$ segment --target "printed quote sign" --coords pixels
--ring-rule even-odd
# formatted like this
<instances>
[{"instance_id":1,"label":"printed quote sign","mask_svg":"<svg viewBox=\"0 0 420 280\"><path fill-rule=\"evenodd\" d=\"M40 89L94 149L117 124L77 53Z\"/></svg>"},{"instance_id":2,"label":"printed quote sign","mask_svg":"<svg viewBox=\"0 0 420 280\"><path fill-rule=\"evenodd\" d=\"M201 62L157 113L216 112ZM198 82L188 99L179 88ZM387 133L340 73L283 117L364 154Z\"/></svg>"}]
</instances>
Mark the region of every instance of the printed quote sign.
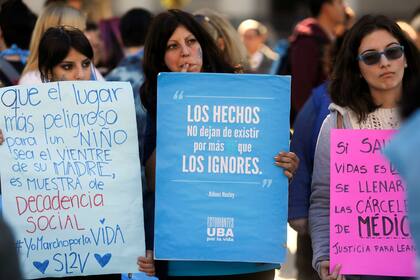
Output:
<instances>
[{"instance_id":1,"label":"printed quote sign","mask_svg":"<svg viewBox=\"0 0 420 280\"><path fill-rule=\"evenodd\" d=\"M158 78L156 203L155 256L160 259L233 261L279 263L284 262L285 252L287 213L287 179L280 168L274 165L274 156L280 151L288 151L290 98L290 77L258 75L162 73Z\"/></svg>"},{"instance_id":2,"label":"printed quote sign","mask_svg":"<svg viewBox=\"0 0 420 280\"><path fill-rule=\"evenodd\" d=\"M342 264L341 274L381 275L390 276L415 276L415 249L411 239L408 222L407 209L406 188L397 171L393 165L389 163L382 154L382 150L395 131L389 130L352 130L336 129L331 131L331 160L330 241L330 247L331 269L337 264Z\"/></svg>"},{"instance_id":3,"label":"printed quote sign","mask_svg":"<svg viewBox=\"0 0 420 280\"><path fill-rule=\"evenodd\" d=\"M19 86L0 89L0 125L6 140L0 148L0 166L4 216L15 232L16 244L25 276L30 279L51 276L69 276L129 272L137 271L136 258L144 253L144 235L140 170L135 114L132 90L129 83L83 81L79 82L63 82L26 86Z\"/></svg>"}]
</instances>

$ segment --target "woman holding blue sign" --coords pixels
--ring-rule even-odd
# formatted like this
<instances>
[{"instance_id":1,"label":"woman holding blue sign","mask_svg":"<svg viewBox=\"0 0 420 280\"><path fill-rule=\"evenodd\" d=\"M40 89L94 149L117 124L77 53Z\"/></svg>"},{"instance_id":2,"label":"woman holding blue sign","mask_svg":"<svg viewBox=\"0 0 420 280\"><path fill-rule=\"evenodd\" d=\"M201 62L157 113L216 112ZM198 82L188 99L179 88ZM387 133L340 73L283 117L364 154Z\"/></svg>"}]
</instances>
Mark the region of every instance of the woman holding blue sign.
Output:
<instances>
[{"instance_id":1,"label":"woman holding blue sign","mask_svg":"<svg viewBox=\"0 0 420 280\"><path fill-rule=\"evenodd\" d=\"M420 75L420 67L419 54L416 48L404 35L402 31L395 22L383 16L374 16L368 15L360 19L353 27L346 36L334 66L330 91L331 98L333 103L330 107L331 112L324 122L319 135L315 155L312 186L311 203L309 213L309 224L314 252L313 265L323 280L336 279L344 279L344 275L340 273L342 265L337 265L330 271L330 161L330 131L335 128L358 129L399 129L398 103L401 97L407 94L408 81ZM403 277L373 276L345 276L346 279L408 279Z\"/></svg>"},{"instance_id":2,"label":"woman holding blue sign","mask_svg":"<svg viewBox=\"0 0 420 280\"><path fill-rule=\"evenodd\" d=\"M150 193L150 204L154 203L155 168L156 158L155 150L156 144L157 76L159 72L191 72L234 73L235 69L224 60L214 41L192 15L178 10L170 10L160 14L155 17L149 30L145 45L144 64L145 81L140 91L143 104L148 112L148 127L146 128L145 155L146 174ZM149 251L146 257L140 257L138 261L139 270L151 275L157 274L160 279L192 279L204 277L208 279L263 279L272 280L274 276L274 269L280 265L266 264L222 262L205 262L169 261L167 267L165 263L157 262L155 267L152 255L153 221L148 221L154 211L154 205L149 209L145 206L145 213L149 210L149 216L145 218L147 242L146 246ZM285 175L291 178L298 164L298 158L292 153L281 153L275 157L275 164L285 169Z\"/></svg>"}]
</instances>

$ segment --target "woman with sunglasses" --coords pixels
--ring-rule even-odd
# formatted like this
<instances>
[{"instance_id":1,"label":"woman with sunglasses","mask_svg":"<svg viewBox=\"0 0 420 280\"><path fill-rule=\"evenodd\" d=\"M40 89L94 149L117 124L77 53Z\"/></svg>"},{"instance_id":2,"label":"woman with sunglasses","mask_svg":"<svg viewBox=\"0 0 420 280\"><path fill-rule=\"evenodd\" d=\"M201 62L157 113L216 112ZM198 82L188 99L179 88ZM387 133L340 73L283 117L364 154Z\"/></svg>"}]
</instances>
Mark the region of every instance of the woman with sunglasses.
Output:
<instances>
[{"instance_id":1,"label":"woman with sunglasses","mask_svg":"<svg viewBox=\"0 0 420 280\"><path fill-rule=\"evenodd\" d=\"M312 181L312 189L309 216L309 224L314 254L313 259L313 266L318 272L322 280L345 279L340 273L341 264L337 266L329 273L330 193L330 133L332 128L361 129L397 129L400 124L398 112L398 103L402 96L408 94L408 82L420 74L420 68L419 53L413 44L404 36L403 32L395 22L384 16L376 16L368 15L361 18L352 28L346 36L335 63L330 88L332 103L329 108L331 112L322 125L316 148ZM403 277L363 276L346 276L345 280L354 279L372 280L387 279L408 279Z\"/></svg>"}]
</instances>

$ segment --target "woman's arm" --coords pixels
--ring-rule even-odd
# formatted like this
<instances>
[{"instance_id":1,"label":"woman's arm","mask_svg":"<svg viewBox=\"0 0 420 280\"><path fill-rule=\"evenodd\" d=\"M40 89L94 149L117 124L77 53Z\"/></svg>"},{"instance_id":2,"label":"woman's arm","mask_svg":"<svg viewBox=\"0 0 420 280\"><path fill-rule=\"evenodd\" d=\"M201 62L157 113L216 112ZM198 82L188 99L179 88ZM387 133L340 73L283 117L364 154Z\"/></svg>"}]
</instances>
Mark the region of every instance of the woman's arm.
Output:
<instances>
[{"instance_id":1,"label":"woman's arm","mask_svg":"<svg viewBox=\"0 0 420 280\"><path fill-rule=\"evenodd\" d=\"M309 214L309 229L312 240L313 252L313 266L320 274L320 267L321 261L329 260L329 252L330 208L330 133L334 118L329 115L325 120L321 128L316 147L312 180L311 191Z\"/></svg>"},{"instance_id":2,"label":"woman's arm","mask_svg":"<svg viewBox=\"0 0 420 280\"><path fill-rule=\"evenodd\" d=\"M153 251L151 250L147 250L146 252L146 256L144 257L138 257L137 263L138 267L138 270L145 273L145 274L149 276L153 276L156 274L153 256Z\"/></svg>"},{"instance_id":3,"label":"woman's arm","mask_svg":"<svg viewBox=\"0 0 420 280\"><path fill-rule=\"evenodd\" d=\"M275 164L280 167L284 168L284 174L290 179L292 179L295 172L298 167L299 163L299 159L295 153L291 152L280 152L274 157L275 161Z\"/></svg>"}]
</instances>

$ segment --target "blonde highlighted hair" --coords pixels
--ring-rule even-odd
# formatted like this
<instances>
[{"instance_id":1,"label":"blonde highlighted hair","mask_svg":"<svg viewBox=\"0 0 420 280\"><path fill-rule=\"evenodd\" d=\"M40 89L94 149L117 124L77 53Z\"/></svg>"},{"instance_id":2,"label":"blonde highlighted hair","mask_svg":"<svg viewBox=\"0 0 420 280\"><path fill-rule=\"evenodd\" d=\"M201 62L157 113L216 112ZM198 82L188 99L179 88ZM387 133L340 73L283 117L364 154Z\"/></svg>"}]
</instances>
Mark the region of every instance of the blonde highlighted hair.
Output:
<instances>
[{"instance_id":1,"label":"blonde highlighted hair","mask_svg":"<svg viewBox=\"0 0 420 280\"><path fill-rule=\"evenodd\" d=\"M78 10L69 6L62 4L50 4L46 6L41 14L38 18L33 31L30 44L30 54L26 65L23 71L23 74L32 71L38 70L38 51L39 43L43 34L48 28L52 27L65 26L69 26L74 27L83 31L86 29L86 17Z\"/></svg>"},{"instance_id":2,"label":"blonde highlighted hair","mask_svg":"<svg viewBox=\"0 0 420 280\"><path fill-rule=\"evenodd\" d=\"M195 17L212 37L221 51L226 61L236 68L240 67L244 70L248 70L249 68L246 48L243 44L238 33L225 16L213 10L205 8L207 9L201 9L194 13ZM199 17L204 17L200 19Z\"/></svg>"}]
</instances>

